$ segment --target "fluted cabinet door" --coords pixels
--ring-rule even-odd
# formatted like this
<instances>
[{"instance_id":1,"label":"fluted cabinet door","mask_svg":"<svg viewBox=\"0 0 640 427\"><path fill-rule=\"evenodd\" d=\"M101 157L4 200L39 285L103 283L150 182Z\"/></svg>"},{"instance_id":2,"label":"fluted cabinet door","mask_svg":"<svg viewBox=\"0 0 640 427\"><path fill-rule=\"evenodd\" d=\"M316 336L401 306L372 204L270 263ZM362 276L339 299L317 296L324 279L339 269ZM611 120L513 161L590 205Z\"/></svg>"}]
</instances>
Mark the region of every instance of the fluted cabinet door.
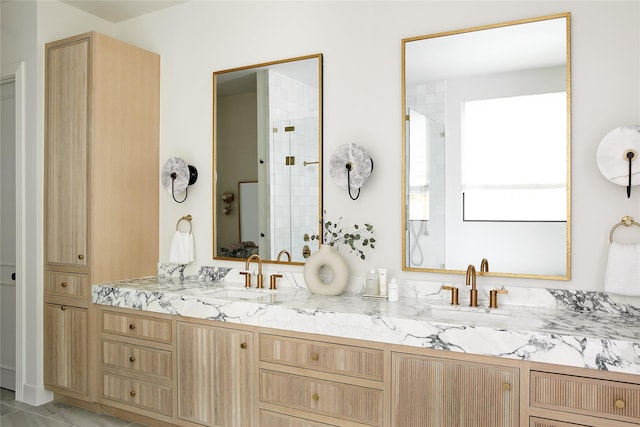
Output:
<instances>
[{"instance_id":1,"label":"fluted cabinet door","mask_svg":"<svg viewBox=\"0 0 640 427\"><path fill-rule=\"evenodd\" d=\"M251 333L229 329L177 322L177 368L178 418L207 426L234 427L248 427L252 426L253 396L253 354Z\"/></svg>"},{"instance_id":2,"label":"fluted cabinet door","mask_svg":"<svg viewBox=\"0 0 640 427\"><path fill-rule=\"evenodd\" d=\"M392 357L392 425L400 427L443 427L489 426L498 427L515 427L519 425L519 369L461 361L456 361L406 354L394 353Z\"/></svg>"},{"instance_id":3,"label":"fluted cabinet door","mask_svg":"<svg viewBox=\"0 0 640 427\"><path fill-rule=\"evenodd\" d=\"M86 38L76 42L49 48L46 54L47 65L46 82L46 160L45 197L46 263L54 265L77 267L85 267L87 263L87 195L88 176L87 165L87 150L89 126L88 117L90 77L89 70L90 40Z\"/></svg>"},{"instance_id":4,"label":"fluted cabinet door","mask_svg":"<svg viewBox=\"0 0 640 427\"><path fill-rule=\"evenodd\" d=\"M45 385L51 386L67 390L72 393L81 395L88 393L88 344L87 340L88 326L88 309L47 303L45 307L45 329L44 333L45 343Z\"/></svg>"}]
</instances>

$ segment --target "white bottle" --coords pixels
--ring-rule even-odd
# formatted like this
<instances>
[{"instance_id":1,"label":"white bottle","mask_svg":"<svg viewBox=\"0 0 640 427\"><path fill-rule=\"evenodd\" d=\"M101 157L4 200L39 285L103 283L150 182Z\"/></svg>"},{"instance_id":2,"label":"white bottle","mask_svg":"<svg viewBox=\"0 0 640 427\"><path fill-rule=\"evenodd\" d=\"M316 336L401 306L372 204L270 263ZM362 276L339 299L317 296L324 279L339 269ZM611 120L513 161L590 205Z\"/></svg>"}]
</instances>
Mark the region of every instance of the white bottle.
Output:
<instances>
[{"instance_id":1,"label":"white bottle","mask_svg":"<svg viewBox=\"0 0 640 427\"><path fill-rule=\"evenodd\" d=\"M387 269L385 268L380 268L378 269L379 275L379 287L380 295L383 296L387 296Z\"/></svg>"},{"instance_id":2,"label":"white bottle","mask_svg":"<svg viewBox=\"0 0 640 427\"><path fill-rule=\"evenodd\" d=\"M365 295L380 295L380 285L378 275L376 274L374 268L366 275L365 290Z\"/></svg>"},{"instance_id":3,"label":"white bottle","mask_svg":"<svg viewBox=\"0 0 640 427\"><path fill-rule=\"evenodd\" d=\"M391 278L391 279L388 285L388 301L391 302L398 302L399 300L399 293L398 284L395 278Z\"/></svg>"}]
</instances>

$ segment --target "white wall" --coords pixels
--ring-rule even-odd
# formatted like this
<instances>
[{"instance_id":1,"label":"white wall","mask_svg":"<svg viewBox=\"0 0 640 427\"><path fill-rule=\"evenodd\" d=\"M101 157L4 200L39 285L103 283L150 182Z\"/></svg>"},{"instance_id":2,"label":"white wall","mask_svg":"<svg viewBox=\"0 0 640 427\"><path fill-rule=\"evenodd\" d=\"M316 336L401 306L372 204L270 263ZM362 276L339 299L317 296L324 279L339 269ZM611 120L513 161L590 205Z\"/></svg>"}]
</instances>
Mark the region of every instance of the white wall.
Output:
<instances>
[{"instance_id":1,"label":"white wall","mask_svg":"<svg viewBox=\"0 0 640 427\"><path fill-rule=\"evenodd\" d=\"M367 265L388 267L392 275L412 279L462 281L460 276L401 272L401 38L568 11L572 13L572 117L573 121L572 206L572 278L571 282L492 278L490 283L516 285L601 290L610 229L624 214L640 218L640 191L628 201L622 188L609 183L599 174L594 155L600 139L614 127L640 122L640 2L418 2L221 2L195 1L116 25L117 37L157 52L162 56L161 161L176 154L198 166L200 176L185 205L177 205L164 193L161 197L160 260L166 260L175 220L188 212L194 216L197 264L215 264L211 257L211 75L213 71L318 52L324 54L324 153L326 160L337 146L351 141L363 144L375 159L375 171L356 202L333 184L325 169L324 201L329 217L343 216L346 222L368 222L376 225L377 249L368 253ZM354 257L348 258L353 275L364 275L368 266Z\"/></svg>"}]
</instances>

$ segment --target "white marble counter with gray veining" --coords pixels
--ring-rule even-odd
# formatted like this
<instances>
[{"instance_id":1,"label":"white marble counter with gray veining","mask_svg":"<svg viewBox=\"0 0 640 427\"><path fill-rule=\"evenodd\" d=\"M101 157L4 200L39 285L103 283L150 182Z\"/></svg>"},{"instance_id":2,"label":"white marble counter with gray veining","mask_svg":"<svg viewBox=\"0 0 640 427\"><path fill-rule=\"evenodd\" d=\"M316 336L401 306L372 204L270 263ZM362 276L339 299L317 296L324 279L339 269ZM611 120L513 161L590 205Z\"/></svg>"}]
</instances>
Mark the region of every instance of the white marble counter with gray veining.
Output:
<instances>
[{"instance_id":1,"label":"white marble counter with gray veining","mask_svg":"<svg viewBox=\"0 0 640 427\"><path fill-rule=\"evenodd\" d=\"M282 286L276 291L250 289L246 290L236 281L238 272L208 267L206 271L190 276L171 277L172 274L93 285L92 294L93 303L225 322L419 347L573 366L636 374L640 374L640 310L633 306L614 303L605 293L559 290L507 288L510 292L498 310L488 310L485 299L481 298L479 309L465 306L465 288L461 286L461 306L451 307L439 285L402 283L400 302L392 302L364 299L356 292L332 297L313 295L293 280L294 286Z\"/></svg>"}]
</instances>

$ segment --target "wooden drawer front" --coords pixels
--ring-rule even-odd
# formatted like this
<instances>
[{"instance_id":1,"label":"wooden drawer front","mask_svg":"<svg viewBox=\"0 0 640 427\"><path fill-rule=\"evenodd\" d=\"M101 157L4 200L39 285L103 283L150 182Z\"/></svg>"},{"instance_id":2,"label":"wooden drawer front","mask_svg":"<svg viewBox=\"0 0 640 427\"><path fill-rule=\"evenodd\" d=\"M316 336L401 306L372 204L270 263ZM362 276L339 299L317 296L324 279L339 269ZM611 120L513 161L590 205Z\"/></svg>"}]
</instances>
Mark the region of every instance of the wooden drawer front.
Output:
<instances>
[{"instance_id":1,"label":"wooden drawer front","mask_svg":"<svg viewBox=\"0 0 640 427\"><path fill-rule=\"evenodd\" d=\"M336 417L342 419L377 426L382 425L383 405L383 396L382 391L368 388L292 375L266 370L260 370L260 401L293 408L319 414Z\"/></svg>"},{"instance_id":2,"label":"wooden drawer front","mask_svg":"<svg viewBox=\"0 0 640 427\"><path fill-rule=\"evenodd\" d=\"M529 427L592 427L580 424L568 423L560 421L551 420L534 417L530 417Z\"/></svg>"},{"instance_id":3,"label":"wooden drawer front","mask_svg":"<svg viewBox=\"0 0 640 427\"><path fill-rule=\"evenodd\" d=\"M137 338L167 343L171 343L172 337L170 320L143 316L126 314L107 311L103 311L102 320L103 332L129 336Z\"/></svg>"},{"instance_id":4,"label":"wooden drawer front","mask_svg":"<svg viewBox=\"0 0 640 427\"><path fill-rule=\"evenodd\" d=\"M173 410L173 388L159 384L140 381L109 374L103 374L103 398L112 400L160 413L168 416L172 416Z\"/></svg>"},{"instance_id":5,"label":"wooden drawer front","mask_svg":"<svg viewBox=\"0 0 640 427\"><path fill-rule=\"evenodd\" d=\"M46 295L53 297L65 297L88 302L90 298L90 286L88 282L88 276L83 274L77 274L57 272L48 271L46 274Z\"/></svg>"},{"instance_id":6,"label":"wooden drawer front","mask_svg":"<svg viewBox=\"0 0 640 427\"><path fill-rule=\"evenodd\" d=\"M303 419L289 416L265 410L260 410L259 424L260 426L279 427L337 427L334 425L326 424Z\"/></svg>"},{"instance_id":7,"label":"wooden drawer front","mask_svg":"<svg viewBox=\"0 0 640 427\"><path fill-rule=\"evenodd\" d=\"M574 376L535 371L531 371L531 406L581 414L604 417L624 421L640 422L640 385Z\"/></svg>"},{"instance_id":8,"label":"wooden drawer front","mask_svg":"<svg viewBox=\"0 0 640 427\"><path fill-rule=\"evenodd\" d=\"M104 340L102 344L103 365L114 368L124 369L155 376L161 379L172 380L172 353L166 350L162 350L139 346L107 340Z\"/></svg>"},{"instance_id":9,"label":"wooden drawer front","mask_svg":"<svg viewBox=\"0 0 640 427\"><path fill-rule=\"evenodd\" d=\"M383 381L383 354L381 350L333 344L261 334L260 339L260 361L269 362L298 367Z\"/></svg>"}]
</instances>

